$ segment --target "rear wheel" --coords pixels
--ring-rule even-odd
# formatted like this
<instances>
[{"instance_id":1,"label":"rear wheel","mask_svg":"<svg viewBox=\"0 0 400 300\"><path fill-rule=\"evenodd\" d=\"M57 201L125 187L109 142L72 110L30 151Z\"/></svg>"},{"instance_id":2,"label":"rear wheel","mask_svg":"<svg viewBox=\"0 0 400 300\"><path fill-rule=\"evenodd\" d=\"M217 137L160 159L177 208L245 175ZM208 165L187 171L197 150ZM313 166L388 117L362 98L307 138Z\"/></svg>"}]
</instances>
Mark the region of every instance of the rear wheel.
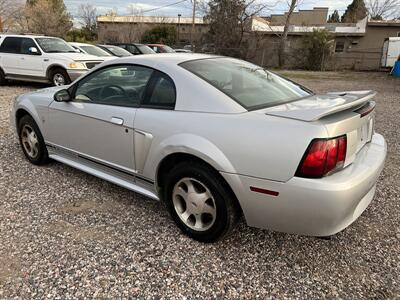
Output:
<instances>
[{"instance_id":1,"label":"rear wheel","mask_svg":"<svg viewBox=\"0 0 400 300\"><path fill-rule=\"evenodd\" d=\"M169 211L174 221L183 232L192 238L202 242L213 242L222 238L229 234L239 218L239 209L234 198L234 195L221 179L216 171L204 164L195 162L182 162L175 166L167 176L164 191L164 197Z\"/></svg>"},{"instance_id":2,"label":"rear wheel","mask_svg":"<svg viewBox=\"0 0 400 300\"><path fill-rule=\"evenodd\" d=\"M65 70L60 68L56 68L52 70L51 70L50 74L49 79L54 86L59 86L66 85L71 83L70 77L69 76Z\"/></svg>"},{"instance_id":3,"label":"rear wheel","mask_svg":"<svg viewBox=\"0 0 400 300\"><path fill-rule=\"evenodd\" d=\"M18 130L19 140L23 151L27 159L32 163L36 165L41 165L46 164L49 160L47 149L43 138L39 129L37 125L31 116L25 115L20 119L18 126Z\"/></svg>"}]
</instances>

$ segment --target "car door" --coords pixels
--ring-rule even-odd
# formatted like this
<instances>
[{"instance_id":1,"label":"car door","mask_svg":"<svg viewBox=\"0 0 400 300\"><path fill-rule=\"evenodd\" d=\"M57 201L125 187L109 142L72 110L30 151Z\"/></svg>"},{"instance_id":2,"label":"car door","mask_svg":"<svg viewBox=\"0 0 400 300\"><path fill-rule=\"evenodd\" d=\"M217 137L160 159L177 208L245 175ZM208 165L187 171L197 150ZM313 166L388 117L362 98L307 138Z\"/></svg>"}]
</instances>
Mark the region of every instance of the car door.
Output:
<instances>
[{"instance_id":1,"label":"car door","mask_svg":"<svg viewBox=\"0 0 400 300\"><path fill-rule=\"evenodd\" d=\"M151 178L151 171L147 174L144 172L147 159L152 145L157 145L161 143L166 132L168 132L169 124L172 120L178 118L174 111L176 100L176 88L172 79L166 74L155 70L152 77L150 80L141 104L137 112L134 124L135 130L135 159L137 172L145 177Z\"/></svg>"},{"instance_id":2,"label":"car door","mask_svg":"<svg viewBox=\"0 0 400 300\"><path fill-rule=\"evenodd\" d=\"M22 57L20 50L21 50L21 46L22 38L9 36L4 38L4 40L0 47L0 55L3 69L6 74L16 74L21 75L19 67L20 65L20 61Z\"/></svg>"},{"instance_id":3,"label":"car door","mask_svg":"<svg viewBox=\"0 0 400 300\"><path fill-rule=\"evenodd\" d=\"M153 70L145 67L133 65L111 65L96 71L83 78L70 88L73 100L69 102L59 102L53 101L49 107L48 142L52 145L80 155L95 162L124 171L135 172L134 149L134 136L133 127L136 111Z\"/></svg>"},{"instance_id":4,"label":"car door","mask_svg":"<svg viewBox=\"0 0 400 300\"><path fill-rule=\"evenodd\" d=\"M44 58L42 57L42 53L36 43L30 38L21 38L21 58L19 62L19 73L24 75L38 77L42 77L45 75L43 63ZM37 52L32 51L32 49L36 49Z\"/></svg>"}]
</instances>

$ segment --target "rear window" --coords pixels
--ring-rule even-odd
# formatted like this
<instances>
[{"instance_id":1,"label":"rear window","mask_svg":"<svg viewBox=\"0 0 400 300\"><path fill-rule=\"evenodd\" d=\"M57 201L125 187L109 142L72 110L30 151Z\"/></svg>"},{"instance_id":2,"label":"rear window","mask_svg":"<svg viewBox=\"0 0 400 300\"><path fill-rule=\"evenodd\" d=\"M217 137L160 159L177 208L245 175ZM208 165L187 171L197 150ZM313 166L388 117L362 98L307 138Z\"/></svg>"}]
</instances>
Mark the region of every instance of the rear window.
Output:
<instances>
[{"instance_id":1,"label":"rear window","mask_svg":"<svg viewBox=\"0 0 400 300\"><path fill-rule=\"evenodd\" d=\"M138 47L142 54L153 54L156 52L154 51L149 47L145 45L135 45Z\"/></svg>"},{"instance_id":2,"label":"rear window","mask_svg":"<svg viewBox=\"0 0 400 300\"><path fill-rule=\"evenodd\" d=\"M99 48L95 46L86 45L82 45L81 48L86 52L91 55L98 56L98 57L111 56L110 54L100 48Z\"/></svg>"},{"instance_id":3,"label":"rear window","mask_svg":"<svg viewBox=\"0 0 400 300\"><path fill-rule=\"evenodd\" d=\"M299 85L281 77L258 66L245 61L231 58L212 58L208 59L204 59L188 61L179 65L198 76L226 94L245 108L251 110L278 105L296 100L312 95L311 91Z\"/></svg>"}]
</instances>

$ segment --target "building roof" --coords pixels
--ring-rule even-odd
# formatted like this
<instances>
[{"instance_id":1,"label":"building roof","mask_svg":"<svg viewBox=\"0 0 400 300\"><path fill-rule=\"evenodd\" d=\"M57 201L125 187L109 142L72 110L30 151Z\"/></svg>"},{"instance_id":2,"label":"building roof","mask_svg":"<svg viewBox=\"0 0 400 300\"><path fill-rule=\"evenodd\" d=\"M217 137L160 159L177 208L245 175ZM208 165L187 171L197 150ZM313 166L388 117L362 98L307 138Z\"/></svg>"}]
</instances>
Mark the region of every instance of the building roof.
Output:
<instances>
[{"instance_id":1,"label":"building roof","mask_svg":"<svg viewBox=\"0 0 400 300\"><path fill-rule=\"evenodd\" d=\"M399 26L400 28L400 20L389 20L391 21L385 20L381 21L373 20L375 21L370 21L368 22L368 26L376 26L393 27L393 26L395 27Z\"/></svg>"},{"instance_id":2,"label":"building roof","mask_svg":"<svg viewBox=\"0 0 400 300\"><path fill-rule=\"evenodd\" d=\"M118 16L109 15L105 16L97 16L97 22L104 23L153 23L182 24L192 24L192 18L186 17L179 17L181 18L175 17L153 16ZM195 18L195 24L200 25L205 24L203 18Z\"/></svg>"}]
</instances>

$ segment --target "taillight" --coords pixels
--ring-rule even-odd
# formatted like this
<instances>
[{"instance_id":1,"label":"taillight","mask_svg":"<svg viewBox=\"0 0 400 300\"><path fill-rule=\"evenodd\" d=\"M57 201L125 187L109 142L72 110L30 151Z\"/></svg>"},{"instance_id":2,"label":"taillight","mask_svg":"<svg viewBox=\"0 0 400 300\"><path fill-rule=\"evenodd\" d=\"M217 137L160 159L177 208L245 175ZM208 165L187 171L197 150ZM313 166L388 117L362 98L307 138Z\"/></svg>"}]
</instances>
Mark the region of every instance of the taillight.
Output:
<instances>
[{"instance_id":1,"label":"taillight","mask_svg":"<svg viewBox=\"0 0 400 300\"><path fill-rule=\"evenodd\" d=\"M346 156L347 144L347 138L345 135L336 138L328 139L314 139L310 144L304 155L296 172L296 176L308 178L320 178L336 170L343 168Z\"/></svg>"}]
</instances>

